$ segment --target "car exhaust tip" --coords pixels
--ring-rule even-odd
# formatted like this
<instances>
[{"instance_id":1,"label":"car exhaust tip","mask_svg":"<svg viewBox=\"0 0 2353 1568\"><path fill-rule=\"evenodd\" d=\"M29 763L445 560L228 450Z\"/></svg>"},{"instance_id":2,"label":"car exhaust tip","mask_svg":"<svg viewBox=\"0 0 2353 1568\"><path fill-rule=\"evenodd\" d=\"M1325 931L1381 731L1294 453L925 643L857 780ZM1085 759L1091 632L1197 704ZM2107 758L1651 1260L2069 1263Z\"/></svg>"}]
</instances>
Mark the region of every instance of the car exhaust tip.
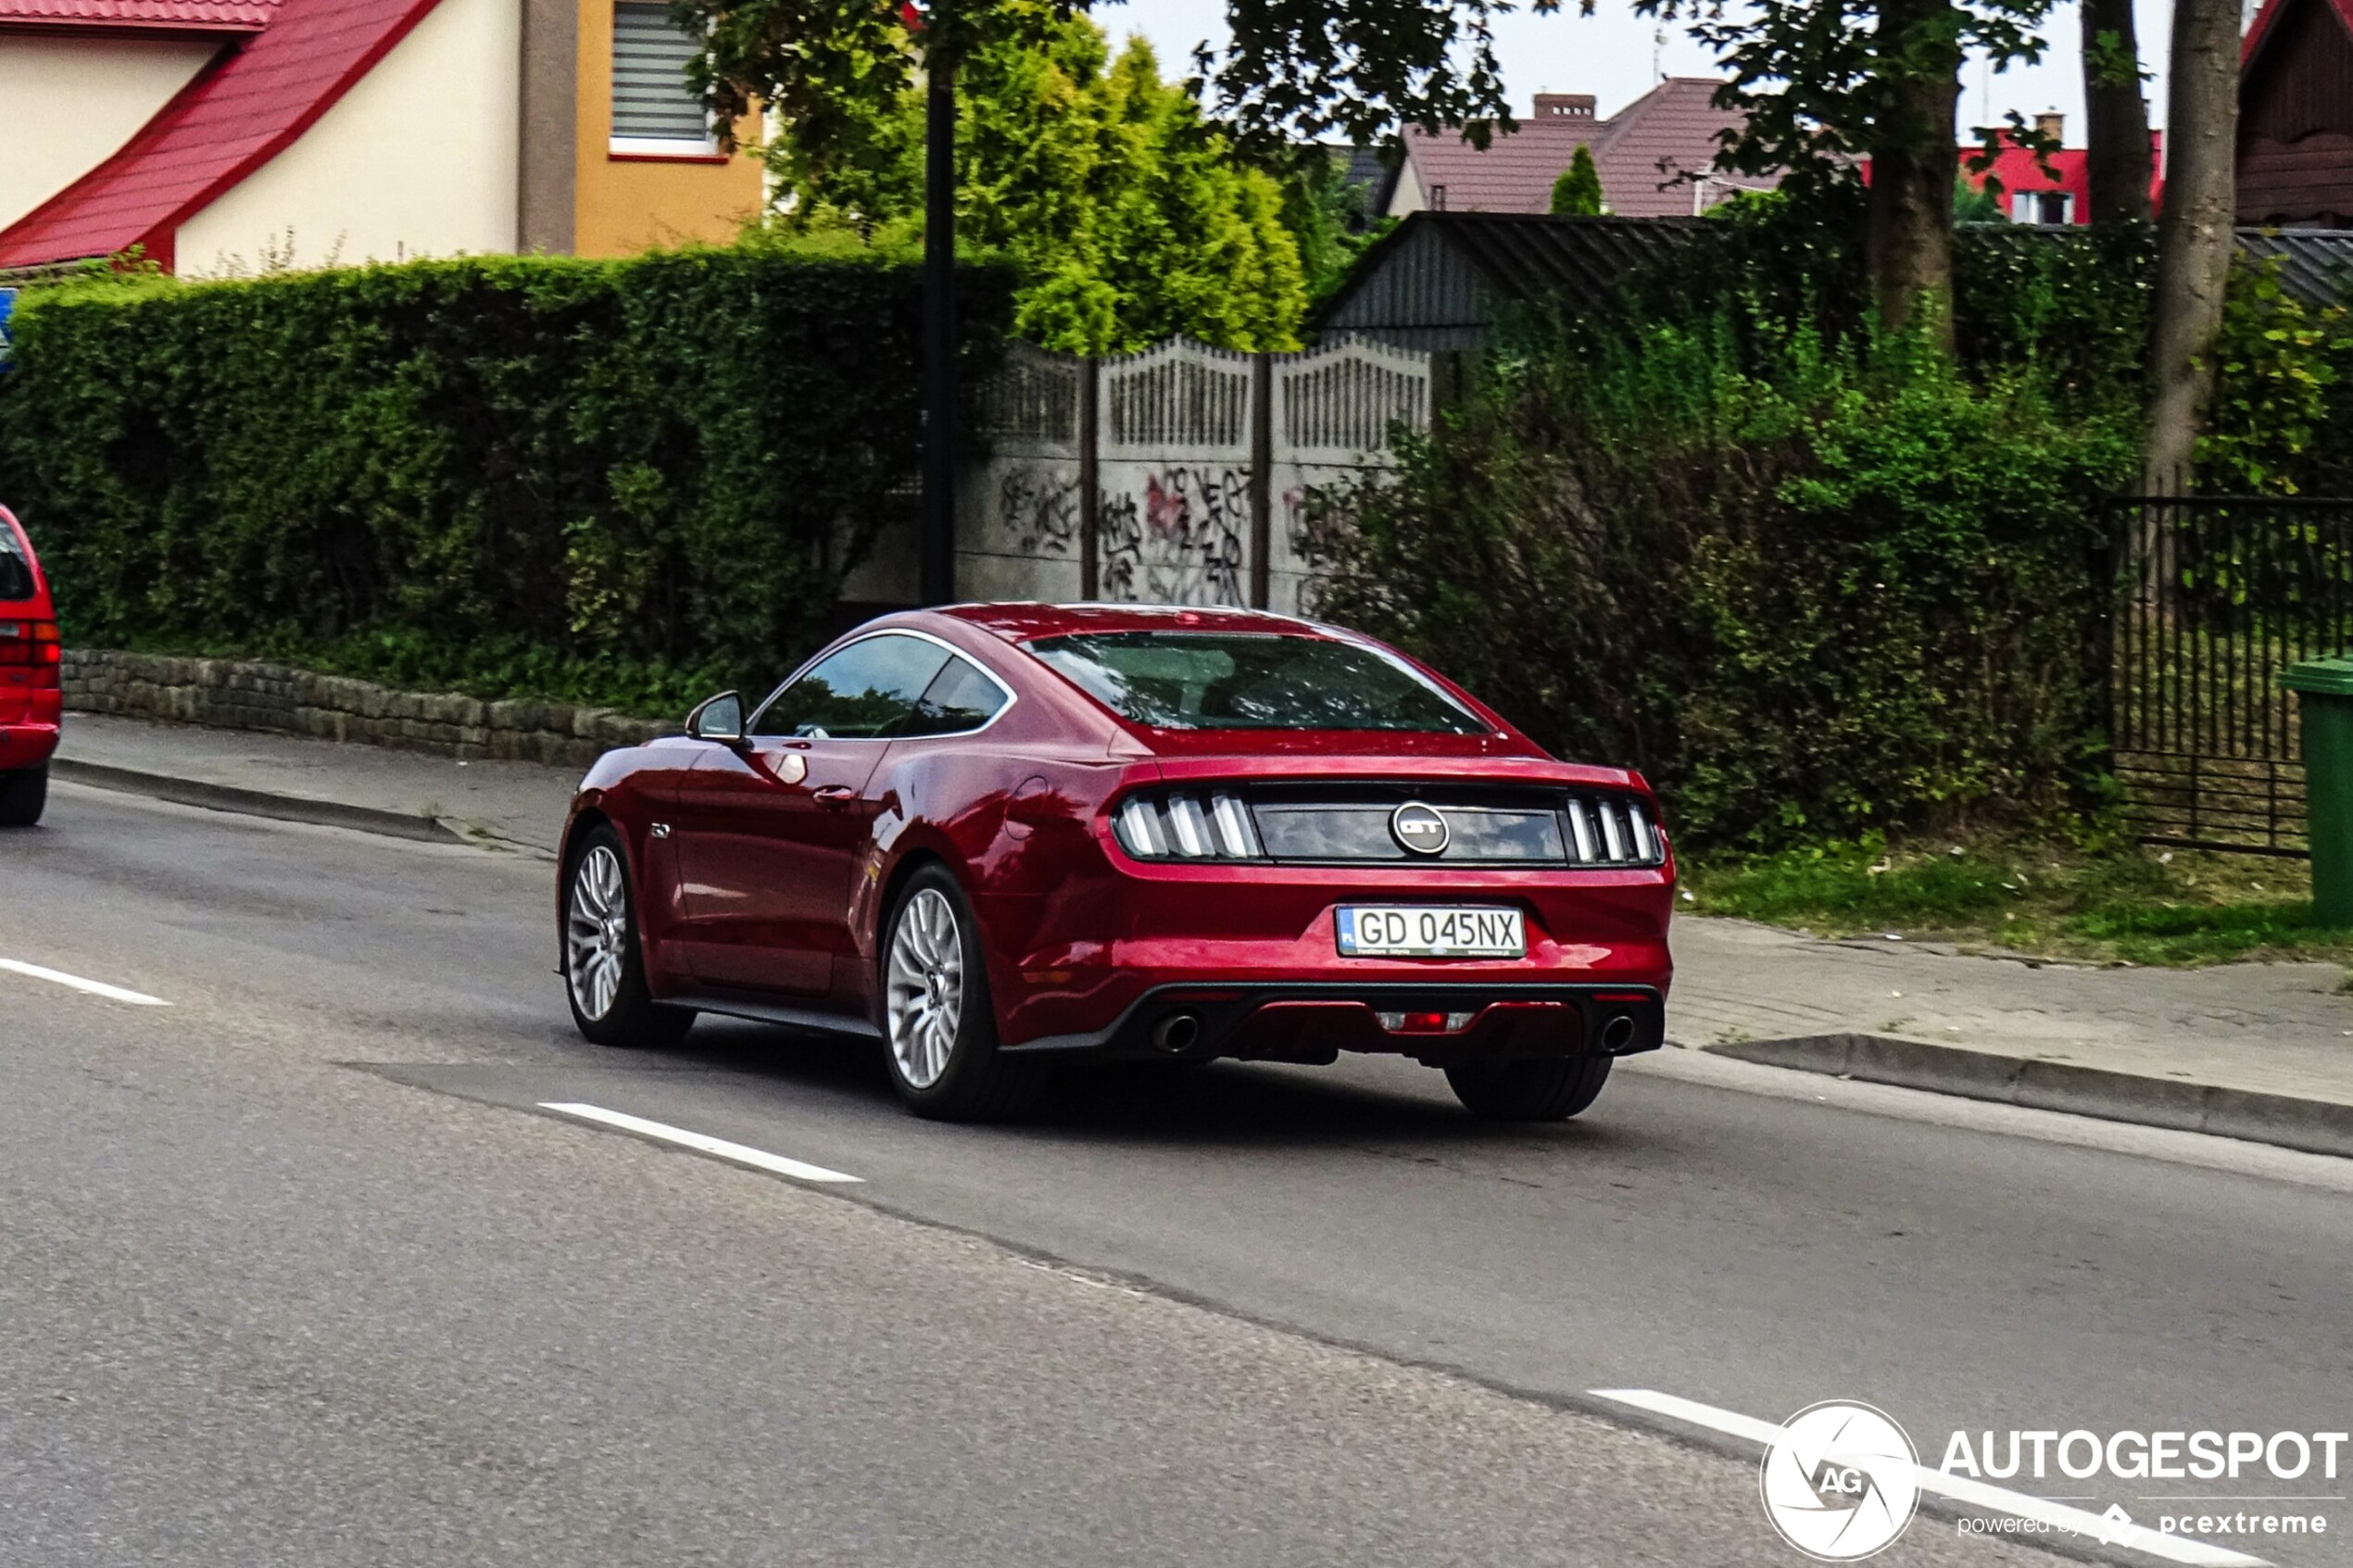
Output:
<instances>
[{"instance_id":1,"label":"car exhaust tip","mask_svg":"<svg viewBox=\"0 0 2353 1568\"><path fill-rule=\"evenodd\" d=\"M1636 1022L1630 1014L1620 1013L1610 1018L1603 1026L1600 1038L1604 1050L1613 1054L1622 1052L1632 1043L1636 1030Z\"/></svg>"},{"instance_id":2,"label":"car exhaust tip","mask_svg":"<svg viewBox=\"0 0 2353 1568\"><path fill-rule=\"evenodd\" d=\"M1172 1054L1180 1054L1192 1048L1200 1040L1202 1030L1201 1019L1192 1012L1178 1012L1162 1020L1152 1029L1150 1038L1154 1047Z\"/></svg>"}]
</instances>

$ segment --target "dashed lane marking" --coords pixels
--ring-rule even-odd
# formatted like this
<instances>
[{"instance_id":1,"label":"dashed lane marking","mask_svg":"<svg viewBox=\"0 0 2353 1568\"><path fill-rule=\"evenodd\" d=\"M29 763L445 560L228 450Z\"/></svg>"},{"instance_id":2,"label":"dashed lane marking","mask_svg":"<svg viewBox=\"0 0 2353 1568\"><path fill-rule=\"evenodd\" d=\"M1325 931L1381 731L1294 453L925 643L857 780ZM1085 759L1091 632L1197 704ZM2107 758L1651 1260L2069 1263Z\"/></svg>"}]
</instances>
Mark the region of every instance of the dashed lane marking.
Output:
<instances>
[{"instance_id":1,"label":"dashed lane marking","mask_svg":"<svg viewBox=\"0 0 2353 1568\"><path fill-rule=\"evenodd\" d=\"M539 1109L580 1120L611 1127L796 1180L823 1184L860 1184L862 1178L722 1139L590 1104L576 1102L540 1102Z\"/></svg>"},{"instance_id":2,"label":"dashed lane marking","mask_svg":"<svg viewBox=\"0 0 2353 1568\"><path fill-rule=\"evenodd\" d=\"M0 971L47 982L101 997L137 1006L161 1007L170 1005L160 998L105 983L13 960L0 959Z\"/></svg>"}]
</instances>

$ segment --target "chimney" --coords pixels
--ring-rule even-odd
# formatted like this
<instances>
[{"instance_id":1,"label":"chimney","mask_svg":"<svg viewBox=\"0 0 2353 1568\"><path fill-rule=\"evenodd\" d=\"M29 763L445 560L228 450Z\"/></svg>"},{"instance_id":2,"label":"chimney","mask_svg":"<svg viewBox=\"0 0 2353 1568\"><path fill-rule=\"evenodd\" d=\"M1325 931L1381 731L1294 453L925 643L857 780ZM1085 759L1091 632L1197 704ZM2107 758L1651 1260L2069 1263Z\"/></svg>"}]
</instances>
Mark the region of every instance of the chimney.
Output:
<instances>
[{"instance_id":1,"label":"chimney","mask_svg":"<svg viewBox=\"0 0 2353 1568\"><path fill-rule=\"evenodd\" d=\"M1591 124L1596 119L1596 95L1592 94L1565 94L1539 93L1534 95L1534 118L1539 121L1570 120Z\"/></svg>"},{"instance_id":2,"label":"chimney","mask_svg":"<svg viewBox=\"0 0 2353 1568\"><path fill-rule=\"evenodd\" d=\"M2035 115L2034 120L2036 132L2064 145L2064 114L2055 111L2049 111Z\"/></svg>"}]
</instances>

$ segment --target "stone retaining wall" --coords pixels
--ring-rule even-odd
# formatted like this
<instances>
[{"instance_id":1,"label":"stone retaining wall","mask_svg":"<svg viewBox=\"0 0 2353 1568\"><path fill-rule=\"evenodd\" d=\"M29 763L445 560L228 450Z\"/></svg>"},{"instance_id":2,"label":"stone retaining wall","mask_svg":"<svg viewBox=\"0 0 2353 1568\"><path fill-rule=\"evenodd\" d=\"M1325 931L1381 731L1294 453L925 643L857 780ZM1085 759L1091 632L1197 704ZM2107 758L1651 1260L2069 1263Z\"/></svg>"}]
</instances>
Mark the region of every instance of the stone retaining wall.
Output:
<instances>
[{"instance_id":1,"label":"stone retaining wall","mask_svg":"<svg viewBox=\"0 0 2353 1568\"><path fill-rule=\"evenodd\" d=\"M596 708L535 701L487 701L458 695L410 693L355 679L321 675L280 664L69 649L64 651L61 674L65 707L70 710L184 722L215 727L281 732L472 759L487 758L583 767L611 747L636 744L678 727Z\"/></svg>"}]
</instances>

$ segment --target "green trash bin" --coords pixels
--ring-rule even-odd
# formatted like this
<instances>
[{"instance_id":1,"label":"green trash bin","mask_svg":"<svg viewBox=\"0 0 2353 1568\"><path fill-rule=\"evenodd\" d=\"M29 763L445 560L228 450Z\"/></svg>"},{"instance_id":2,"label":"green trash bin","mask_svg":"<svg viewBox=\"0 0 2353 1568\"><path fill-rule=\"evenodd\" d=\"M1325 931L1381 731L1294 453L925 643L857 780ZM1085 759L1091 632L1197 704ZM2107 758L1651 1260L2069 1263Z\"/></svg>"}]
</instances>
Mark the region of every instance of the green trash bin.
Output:
<instances>
[{"instance_id":1,"label":"green trash bin","mask_svg":"<svg viewBox=\"0 0 2353 1568\"><path fill-rule=\"evenodd\" d=\"M2281 685L2299 695L2302 748L2307 773L2309 842L2310 849L2315 918L2328 924L2353 925L2353 654L2290 665L2280 673Z\"/></svg>"}]
</instances>

